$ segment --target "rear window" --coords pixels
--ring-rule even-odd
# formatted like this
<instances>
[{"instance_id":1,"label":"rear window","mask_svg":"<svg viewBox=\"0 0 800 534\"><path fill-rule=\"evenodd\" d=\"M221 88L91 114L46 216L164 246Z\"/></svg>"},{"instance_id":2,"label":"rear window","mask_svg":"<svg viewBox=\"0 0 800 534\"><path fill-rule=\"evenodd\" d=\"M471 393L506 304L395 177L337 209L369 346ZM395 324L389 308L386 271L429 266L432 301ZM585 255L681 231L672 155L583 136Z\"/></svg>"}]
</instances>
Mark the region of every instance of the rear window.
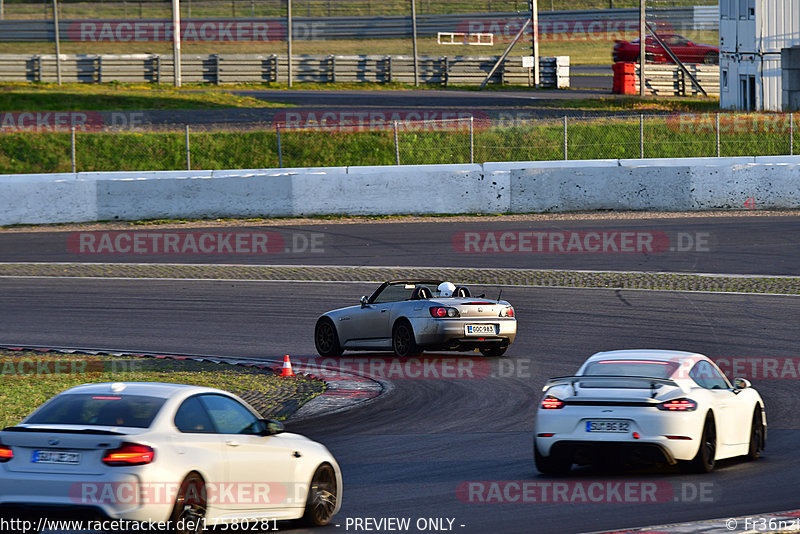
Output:
<instances>
[{"instance_id":1,"label":"rear window","mask_svg":"<svg viewBox=\"0 0 800 534\"><path fill-rule=\"evenodd\" d=\"M23 423L30 424L54 424L100 426L120 426L140 428L148 428L166 399L155 397L131 395L99 394L66 394L55 397L47 404L27 418Z\"/></svg>"},{"instance_id":2,"label":"rear window","mask_svg":"<svg viewBox=\"0 0 800 534\"><path fill-rule=\"evenodd\" d=\"M582 374L594 376L600 375L634 377L659 378L669 378L679 365L677 362L651 361L631 360L607 360L589 363Z\"/></svg>"}]
</instances>

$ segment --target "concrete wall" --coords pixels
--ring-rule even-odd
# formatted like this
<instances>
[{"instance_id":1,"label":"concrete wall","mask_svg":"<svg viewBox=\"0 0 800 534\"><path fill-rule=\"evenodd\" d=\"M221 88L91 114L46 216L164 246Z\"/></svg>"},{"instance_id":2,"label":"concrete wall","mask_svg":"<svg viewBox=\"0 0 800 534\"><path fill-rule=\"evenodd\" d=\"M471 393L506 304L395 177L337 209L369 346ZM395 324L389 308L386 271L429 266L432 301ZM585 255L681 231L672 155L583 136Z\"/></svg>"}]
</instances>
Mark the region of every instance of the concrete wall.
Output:
<instances>
[{"instance_id":1,"label":"concrete wall","mask_svg":"<svg viewBox=\"0 0 800 534\"><path fill-rule=\"evenodd\" d=\"M192 171L93 173L0 176L0 225L165 218L189 218L379 214L493 213L559 212L585 210L665 210L742 209L746 201L753 197L757 208L800 208L800 156L759 157L515 162L481 164Z\"/></svg>"}]
</instances>

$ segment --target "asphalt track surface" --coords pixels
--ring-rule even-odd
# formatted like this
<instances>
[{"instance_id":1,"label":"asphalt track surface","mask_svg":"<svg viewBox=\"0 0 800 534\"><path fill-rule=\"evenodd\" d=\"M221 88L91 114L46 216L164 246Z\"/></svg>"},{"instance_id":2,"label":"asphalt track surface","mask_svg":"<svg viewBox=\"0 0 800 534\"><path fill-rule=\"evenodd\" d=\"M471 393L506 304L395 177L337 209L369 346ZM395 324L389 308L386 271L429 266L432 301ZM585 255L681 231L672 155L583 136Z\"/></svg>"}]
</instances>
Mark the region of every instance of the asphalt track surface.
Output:
<instances>
[{"instance_id":1,"label":"asphalt track surface","mask_svg":"<svg viewBox=\"0 0 800 534\"><path fill-rule=\"evenodd\" d=\"M583 532L753 514L798 508L797 481L800 476L797 373L751 379L765 399L770 433L764 457L757 462L725 461L710 475L686 475L665 466L634 470L584 467L557 481L536 473L531 447L533 420L545 379L572 373L587 356L599 350L648 347L698 351L716 358L791 358L796 368L800 318L800 299L790 296L617 290L505 287L502 294L516 308L520 334L504 358L484 360L468 354L459 357L488 372L448 379L434 374L422 379L394 375L392 390L369 405L346 412L287 425L291 429L325 443L341 463L345 482L342 511L328 532L355 532L351 520L369 518L452 519L455 532ZM86 347L208 354L247 358L315 357L311 332L319 313L354 302L375 287L371 284L348 283L20 278L0 278L0 339L1 343ZM276 263L377 265L554 266L564 268L796 274L800 260L797 217L717 218L551 222L492 221L377 224L373 223L272 227L265 230L324 233L324 252L269 256ZM474 225L475 231L542 228L549 230L650 228L669 233L711 232L711 249L653 256L615 254L599 255L459 254L452 249L452 235L467 225ZM462 490L471 482L506 481L537 483L539 488L558 481L586 488L591 483L656 483L660 489L658 501L585 502L578 496L556 502L478 503ZM104 261L108 258L66 254L66 232L0 233L0 258L5 261ZM339 364L348 367L371 364L377 354L347 352ZM198 261L198 257L140 257L114 256L113 261ZM229 256L205 260L239 264L246 258L263 264L265 257ZM474 287L475 292L495 293L498 287Z\"/></svg>"},{"instance_id":2,"label":"asphalt track surface","mask_svg":"<svg viewBox=\"0 0 800 534\"><path fill-rule=\"evenodd\" d=\"M717 216L704 218L559 220L533 221L474 218L467 222L442 218L414 223L370 221L342 224L323 222L306 224L213 228L165 229L143 226L131 227L124 232L163 233L270 232L269 238L284 243L275 254L92 254L90 248L70 247L68 242L79 243L80 238L72 231L0 232L0 262L96 262L282 264L315 265L526 268L776 275L797 275L800 271L800 218L793 216ZM521 246L512 246L525 231L564 235L565 244L573 232L595 232L607 236L623 232L648 232L664 247L630 253L617 253L610 247L606 253L560 253L543 243L541 252L525 252ZM507 231L514 237L505 241L512 250L505 252L488 242L484 232L492 232L499 241ZM463 232L484 233L465 253ZM530 250L539 250L535 238Z\"/></svg>"},{"instance_id":3,"label":"asphalt track surface","mask_svg":"<svg viewBox=\"0 0 800 534\"><path fill-rule=\"evenodd\" d=\"M479 119L489 119L509 126L515 121L568 117L585 117L630 114L626 111L587 110L565 108L559 103L567 100L611 98L612 79L610 66L573 66L571 83L573 88L568 90L486 90L482 91L457 89L379 90L304 90L301 83L292 90L248 90L231 92L285 105L285 108L240 108L189 110L145 110L138 113L136 120L148 124L172 127L185 124L214 128L222 124L230 126L253 127L274 122L288 122L284 112L304 113L347 112L352 111L389 114L400 113L401 118L415 112L436 119L447 113L446 118L471 114ZM377 121L374 114L367 121Z\"/></svg>"},{"instance_id":4,"label":"asphalt track surface","mask_svg":"<svg viewBox=\"0 0 800 534\"><path fill-rule=\"evenodd\" d=\"M580 468L561 481L575 484L649 482L672 489L658 502L583 502L475 503L456 492L470 481L524 481L545 484L555 481L539 475L533 465L531 447L533 418L545 378L572 373L589 354L598 350L643 347L662 347L699 351L712 356L795 357L798 339L798 297L633 291L524 288L506 288L503 296L516 305L520 336L504 358L491 360L492 373L472 379L395 379L393 391L365 407L288 426L326 444L341 463L345 482L342 511L328 532L346 532L347 519L396 517L453 519L455 532L583 532L797 508L796 482L800 473L798 456L797 379L753 380L765 398L770 426L766 455L758 462L727 461L710 475L684 475L675 470L657 467L635 471ZM359 283L319 283L45 279L0 278L0 341L18 343L130 348L247 357L314 356L311 333L317 313L353 301L373 286ZM358 353L344 358L367 361L374 355Z\"/></svg>"}]
</instances>

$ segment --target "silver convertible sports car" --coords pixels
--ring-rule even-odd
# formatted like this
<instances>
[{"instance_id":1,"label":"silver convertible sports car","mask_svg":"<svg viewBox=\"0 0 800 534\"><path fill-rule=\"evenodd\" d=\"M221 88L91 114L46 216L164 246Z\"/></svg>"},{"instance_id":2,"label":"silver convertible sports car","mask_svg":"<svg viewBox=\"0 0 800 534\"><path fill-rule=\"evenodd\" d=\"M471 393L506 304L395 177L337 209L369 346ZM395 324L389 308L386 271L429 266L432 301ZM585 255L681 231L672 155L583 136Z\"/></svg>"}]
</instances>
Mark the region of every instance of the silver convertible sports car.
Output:
<instances>
[{"instance_id":1,"label":"silver convertible sports car","mask_svg":"<svg viewBox=\"0 0 800 534\"><path fill-rule=\"evenodd\" d=\"M394 280L382 283L370 297L362 296L360 304L327 312L319 318L316 324L314 337L317 352L324 357L340 356L344 350L393 350L396 356L404 358L417 356L424 350L447 350L466 351L478 349L486 356L501 356L514 340L517 327L514 309L508 302L471 296L468 288L440 280Z\"/></svg>"}]
</instances>

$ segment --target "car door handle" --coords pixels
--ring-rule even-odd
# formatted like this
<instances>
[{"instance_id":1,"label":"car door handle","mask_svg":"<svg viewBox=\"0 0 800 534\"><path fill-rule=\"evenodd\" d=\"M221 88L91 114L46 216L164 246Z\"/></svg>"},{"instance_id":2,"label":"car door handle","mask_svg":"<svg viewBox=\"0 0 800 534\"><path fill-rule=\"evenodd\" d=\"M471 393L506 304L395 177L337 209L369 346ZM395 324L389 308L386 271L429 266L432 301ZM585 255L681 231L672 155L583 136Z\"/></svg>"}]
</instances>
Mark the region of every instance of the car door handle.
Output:
<instances>
[{"instance_id":1,"label":"car door handle","mask_svg":"<svg viewBox=\"0 0 800 534\"><path fill-rule=\"evenodd\" d=\"M226 440L225 444L232 447L236 447L239 446L239 442L234 440Z\"/></svg>"},{"instance_id":2,"label":"car door handle","mask_svg":"<svg viewBox=\"0 0 800 534\"><path fill-rule=\"evenodd\" d=\"M387 309L383 309L382 308L381 313L386 313L387 311Z\"/></svg>"}]
</instances>

